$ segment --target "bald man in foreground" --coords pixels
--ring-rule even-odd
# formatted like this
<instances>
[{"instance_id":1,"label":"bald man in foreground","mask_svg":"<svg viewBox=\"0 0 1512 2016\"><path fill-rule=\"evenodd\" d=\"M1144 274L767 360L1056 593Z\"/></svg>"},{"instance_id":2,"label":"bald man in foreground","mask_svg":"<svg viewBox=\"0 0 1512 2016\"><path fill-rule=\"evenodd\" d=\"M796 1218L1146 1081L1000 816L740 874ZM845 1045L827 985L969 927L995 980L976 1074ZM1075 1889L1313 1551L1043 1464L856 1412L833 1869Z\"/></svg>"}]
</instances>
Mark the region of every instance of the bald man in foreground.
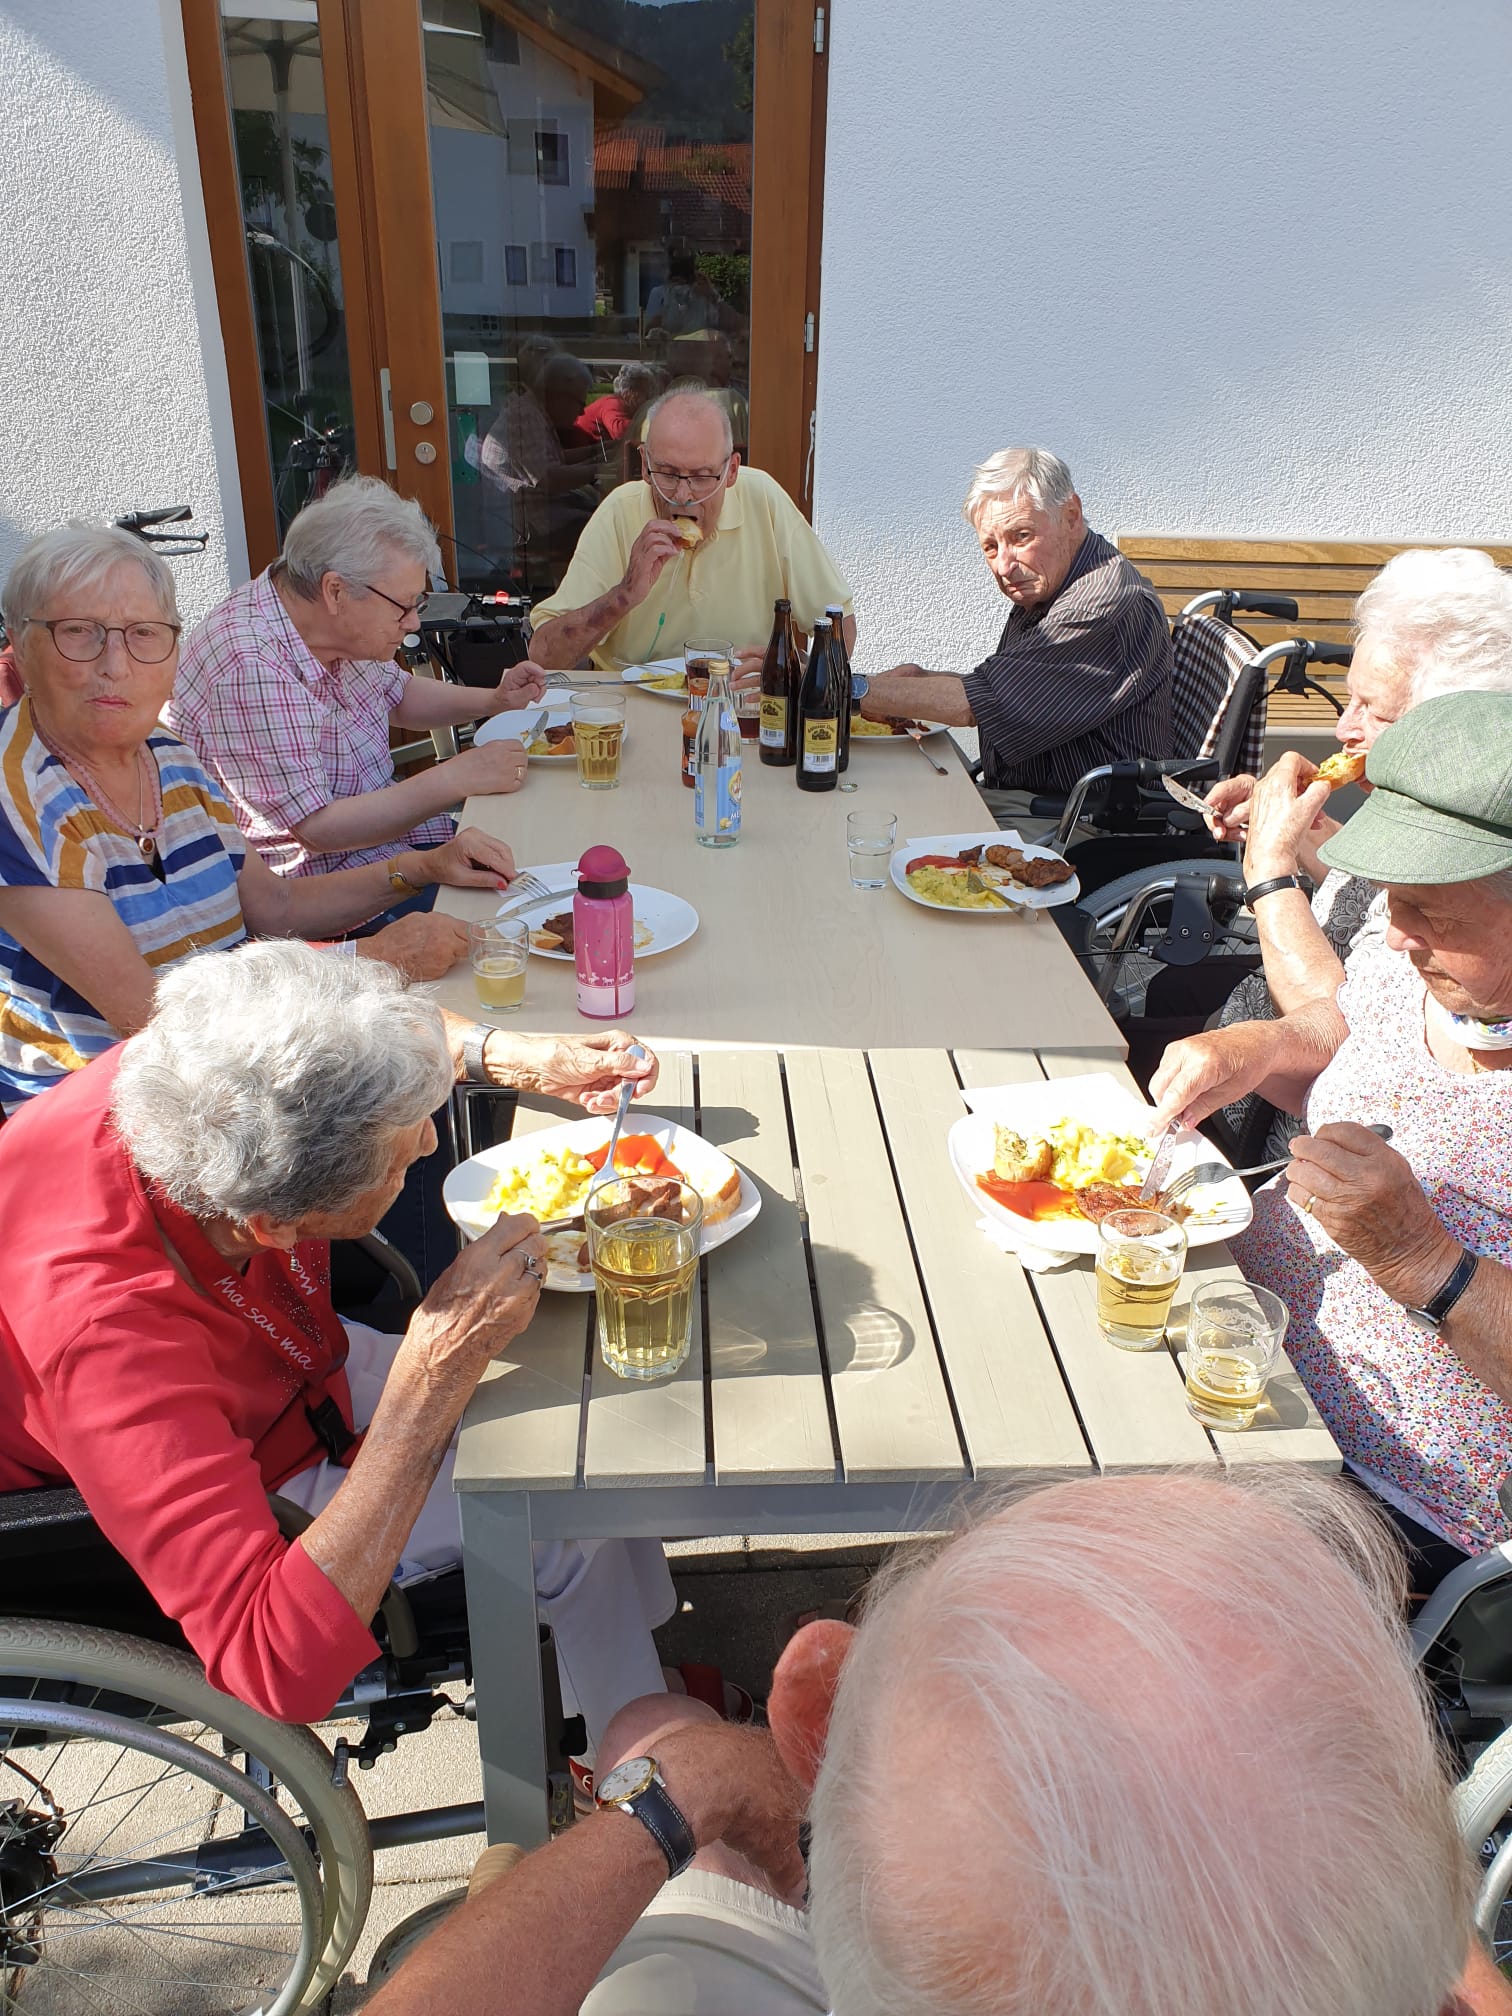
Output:
<instances>
[{"instance_id":1,"label":"bald man in foreground","mask_svg":"<svg viewBox=\"0 0 1512 2016\"><path fill-rule=\"evenodd\" d=\"M772 476L740 465L725 405L704 391L666 393L650 407L641 455L644 481L622 485L603 500L582 534L561 585L533 611L532 661L551 669L574 669L588 660L606 670L681 655L686 641L727 641L748 664L765 652L777 598L789 599L798 628L807 634L831 604L844 609L847 643L854 646L855 628L850 591L808 522Z\"/></svg>"},{"instance_id":2,"label":"bald man in foreground","mask_svg":"<svg viewBox=\"0 0 1512 2016\"><path fill-rule=\"evenodd\" d=\"M1030 1492L936 1551L914 1550L874 1588L859 1630L826 1621L801 1629L782 1656L770 1698L771 1738L731 1728L661 1695L616 1717L600 1750L599 1810L456 1912L369 2006L369 2016L492 2016L505 2007L522 2016L984 2016L1505 2016L1512 1998L1471 1937L1472 1868L1452 1825L1448 1783L1397 1626L1404 1586L1401 1557L1362 1498L1340 1485L1272 1473L1249 1483L1185 1474L1053 1484ZM811 1793L810 1910L804 1911L796 1822Z\"/></svg>"}]
</instances>

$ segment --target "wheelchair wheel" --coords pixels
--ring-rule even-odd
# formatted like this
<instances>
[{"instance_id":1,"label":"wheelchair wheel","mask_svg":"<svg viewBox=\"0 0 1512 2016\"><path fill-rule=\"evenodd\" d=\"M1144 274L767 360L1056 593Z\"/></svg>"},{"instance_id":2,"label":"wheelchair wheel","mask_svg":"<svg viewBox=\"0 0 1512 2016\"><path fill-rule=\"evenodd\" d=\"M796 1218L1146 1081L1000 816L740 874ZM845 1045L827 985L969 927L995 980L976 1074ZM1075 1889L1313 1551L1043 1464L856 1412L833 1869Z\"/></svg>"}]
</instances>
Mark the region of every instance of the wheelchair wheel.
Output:
<instances>
[{"instance_id":1,"label":"wheelchair wheel","mask_svg":"<svg viewBox=\"0 0 1512 2016\"><path fill-rule=\"evenodd\" d=\"M0 1621L0 2011L6 2016L215 2016L283 2016L314 2007L334 1985L363 1925L372 1888L372 1856L365 1816L352 1788L332 1784L332 1755L308 1729L273 1722L212 1687L189 1655L145 1641L87 1627L25 1619Z\"/></svg>"},{"instance_id":2,"label":"wheelchair wheel","mask_svg":"<svg viewBox=\"0 0 1512 2016\"><path fill-rule=\"evenodd\" d=\"M1488 1745L1455 1791L1456 1819L1462 1840L1481 1866L1481 1882L1475 1909L1476 1926L1499 1968L1512 1962L1512 1906L1507 1901L1512 1888L1512 1732L1509 1728Z\"/></svg>"}]
</instances>

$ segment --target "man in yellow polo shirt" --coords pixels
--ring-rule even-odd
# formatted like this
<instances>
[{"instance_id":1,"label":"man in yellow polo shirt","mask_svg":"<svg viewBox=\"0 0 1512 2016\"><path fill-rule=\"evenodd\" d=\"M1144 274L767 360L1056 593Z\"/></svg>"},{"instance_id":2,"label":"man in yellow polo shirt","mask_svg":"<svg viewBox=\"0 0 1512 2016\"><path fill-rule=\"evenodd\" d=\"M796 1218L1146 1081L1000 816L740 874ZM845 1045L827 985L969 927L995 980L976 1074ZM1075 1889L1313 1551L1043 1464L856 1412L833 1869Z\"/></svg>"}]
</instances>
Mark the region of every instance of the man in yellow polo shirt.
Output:
<instances>
[{"instance_id":1,"label":"man in yellow polo shirt","mask_svg":"<svg viewBox=\"0 0 1512 2016\"><path fill-rule=\"evenodd\" d=\"M673 392L653 404L641 451L644 480L613 490L588 521L561 585L533 613L532 661L550 669L575 668L588 659L605 670L680 653L687 639L724 638L747 660L764 654L776 599L789 598L797 626L807 633L832 603L846 610L846 642L853 648L855 632L850 591L805 518L770 475L739 465L725 408L704 392Z\"/></svg>"}]
</instances>

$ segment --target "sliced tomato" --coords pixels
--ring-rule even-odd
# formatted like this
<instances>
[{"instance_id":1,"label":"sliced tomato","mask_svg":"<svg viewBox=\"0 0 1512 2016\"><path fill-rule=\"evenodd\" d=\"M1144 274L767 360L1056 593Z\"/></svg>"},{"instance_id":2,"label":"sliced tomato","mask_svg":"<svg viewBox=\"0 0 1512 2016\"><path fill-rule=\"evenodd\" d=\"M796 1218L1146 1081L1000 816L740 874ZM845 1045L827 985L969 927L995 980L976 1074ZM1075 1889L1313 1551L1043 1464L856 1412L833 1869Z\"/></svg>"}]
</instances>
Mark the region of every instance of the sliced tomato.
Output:
<instances>
[{"instance_id":1,"label":"sliced tomato","mask_svg":"<svg viewBox=\"0 0 1512 2016\"><path fill-rule=\"evenodd\" d=\"M675 1178L682 1181L682 1172L668 1156L654 1135L623 1135L616 1148L615 1168L622 1173ZM602 1168L607 1151L607 1142L585 1154L584 1160L596 1171Z\"/></svg>"},{"instance_id":2,"label":"sliced tomato","mask_svg":"<svg viewBox=\"0 0 1512 2016\"><path fill-rule=\"evenodd\" d=\"M906 874L918 869L925 868L960 869L966 865L958 858L936 855L923 855L914 859L907 864Z\"/></svg>"}]
</instances>

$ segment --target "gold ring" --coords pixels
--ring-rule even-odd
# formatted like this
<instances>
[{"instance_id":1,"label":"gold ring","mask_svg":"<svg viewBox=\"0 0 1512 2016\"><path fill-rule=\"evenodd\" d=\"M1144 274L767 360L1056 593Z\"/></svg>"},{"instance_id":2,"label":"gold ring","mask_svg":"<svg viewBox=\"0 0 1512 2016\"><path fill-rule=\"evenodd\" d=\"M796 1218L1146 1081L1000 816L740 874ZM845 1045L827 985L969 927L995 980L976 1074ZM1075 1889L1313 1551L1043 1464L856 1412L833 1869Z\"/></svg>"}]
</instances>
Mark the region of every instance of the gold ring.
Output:
<instances>
[{"instance_id":1,"label":"gold ring","mask_svg":"<svg viewBox=\"0 0 1512 2016\"><path fill-rule=\"evenodd\" d=\"M1298 1198L1298 1208L1307 1215L1312 1216L1315 1199L1311 1196Z\"/></svg>"}]
</instances>

